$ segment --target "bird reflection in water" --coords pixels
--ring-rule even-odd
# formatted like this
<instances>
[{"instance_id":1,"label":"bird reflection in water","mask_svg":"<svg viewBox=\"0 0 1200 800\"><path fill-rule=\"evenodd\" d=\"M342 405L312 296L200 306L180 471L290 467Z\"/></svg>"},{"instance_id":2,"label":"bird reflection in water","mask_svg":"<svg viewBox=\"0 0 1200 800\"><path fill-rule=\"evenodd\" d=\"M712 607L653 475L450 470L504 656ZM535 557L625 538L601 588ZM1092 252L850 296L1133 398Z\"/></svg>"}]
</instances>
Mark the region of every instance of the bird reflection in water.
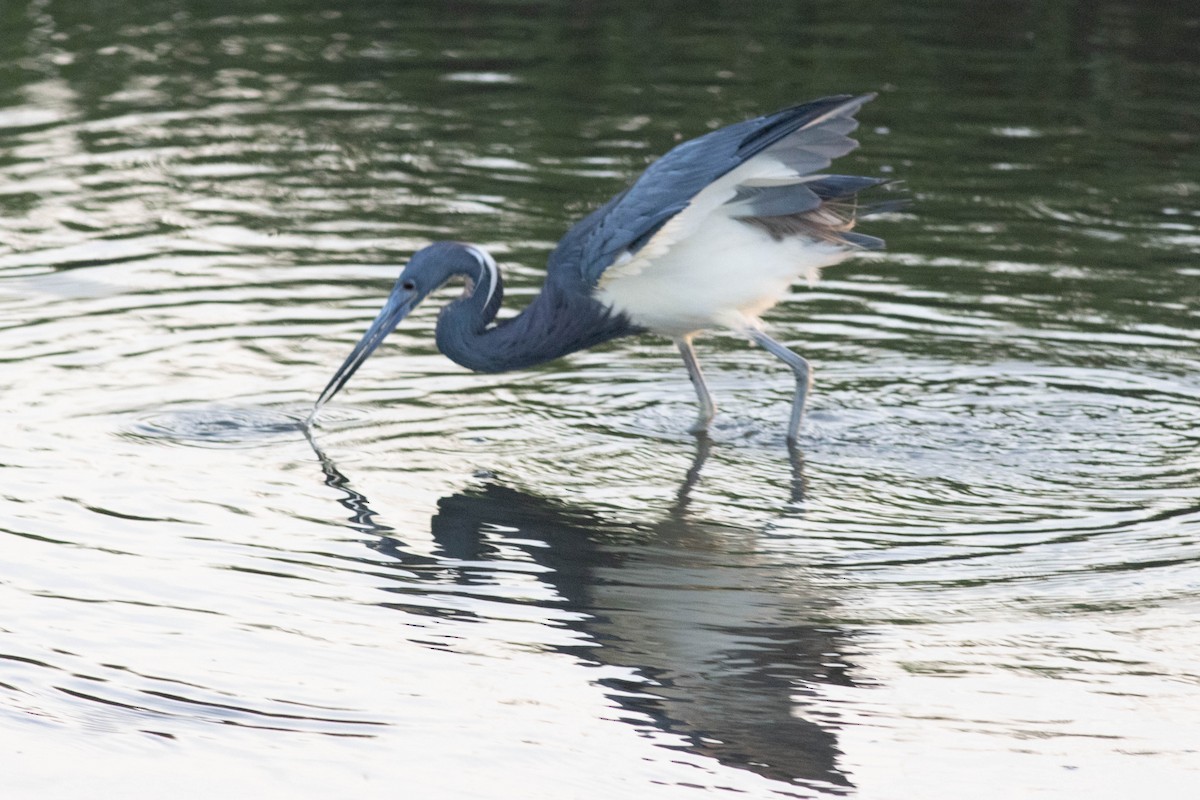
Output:
<instances>
[{"instance_id":1,"label":"bird reflection in water","mask_svg":"<svg viewBox=\"0 0 1200 800\"><path fill-rule=\"evenodd\" d=\"M760 532L696 519L688 508L711 444L700 435L694 460L671 507L660 519L645 524L613 522L594 512L513 488L493 479L440 500L430 528L437 547L432 555L413 552L378 520L368 501L313 442L329 486L338 489L355 530L379 536L369 546L406 567L406 580L430 581L430 592L447 583L492 585L495 578L479 565L509 559L514 546L546 570L537 576L551 591L553 608L577 612L569 623L588 644L560 648L585 661L631 669L640 679L604 682L612 701L630 713L622 719L643 728L648 724L687 743L682 748L768 778L837 795L853 789L847 777L839 771L836 717L820 699L822 685L854 686L853 669L847 655L853 648L853 632L820 621L834 603L797 580L781 583L781 566L769 563L754 543ZM793 449L793 500L801 500L803 464ZM400 602L387 603L414 613L431 613L426 605ZM399 596L421 591L409 581Z\"/></svg>"}]
</instances>

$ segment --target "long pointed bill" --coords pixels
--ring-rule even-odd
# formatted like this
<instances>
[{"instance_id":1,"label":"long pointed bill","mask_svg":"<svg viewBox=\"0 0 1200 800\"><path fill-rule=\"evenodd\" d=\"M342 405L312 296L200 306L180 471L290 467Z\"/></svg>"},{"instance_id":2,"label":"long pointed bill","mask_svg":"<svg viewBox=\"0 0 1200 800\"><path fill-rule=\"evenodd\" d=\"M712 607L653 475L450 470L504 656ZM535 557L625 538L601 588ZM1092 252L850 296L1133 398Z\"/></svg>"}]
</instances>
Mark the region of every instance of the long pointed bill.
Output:
<instances>
[{"instance_id":1,"label":"long pointed bill","mask_svg":"<svg viewBox=\"0 0 1200 800\"><path fill-rule=\"evenodd\" d=\"M351 377L395 327L408 315L421 299L417 294L397 287L389 297L385 305L347 358L334 375L315 403L306 423L311 426L323 406L348 382Z\"/></svg>"}]
</instances>

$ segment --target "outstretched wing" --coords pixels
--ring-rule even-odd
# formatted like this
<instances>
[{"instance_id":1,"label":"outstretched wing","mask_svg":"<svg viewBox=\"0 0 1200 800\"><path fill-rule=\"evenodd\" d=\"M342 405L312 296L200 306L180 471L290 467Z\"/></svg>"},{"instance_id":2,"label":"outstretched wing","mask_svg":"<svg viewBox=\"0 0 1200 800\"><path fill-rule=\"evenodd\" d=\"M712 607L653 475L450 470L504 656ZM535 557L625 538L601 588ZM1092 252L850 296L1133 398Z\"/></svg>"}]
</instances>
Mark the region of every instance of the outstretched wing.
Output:
<instances>
[{"instance_id":1,"label":"outstretched wing","mask_svg":"<svg viewBox=\"0 0 1200 800\"><path fill-rule=\"evenodd\" d=\"M651 165L633 185L571 228L549 260L551 277L563 280L571 270L579 270L570 276L593 288L611 265L627 261L644 248L668 222L685 229L671 231L675 242L688 234L687 225L699 225L711 209L728 204L727 213L779 235L797 232L786 227L804 223L805 215L830 201L853 196L859 190L883 182L876 179L815 174L858 145L848 135L858 126L854 115L874 94L855 97L844 95L825 98L726 127L681 144ZM846 244L862 247L878 247L883 243L861 235L841 233ZM696 213L681 214L691 206Z\"/></svg>"}]
</instances>

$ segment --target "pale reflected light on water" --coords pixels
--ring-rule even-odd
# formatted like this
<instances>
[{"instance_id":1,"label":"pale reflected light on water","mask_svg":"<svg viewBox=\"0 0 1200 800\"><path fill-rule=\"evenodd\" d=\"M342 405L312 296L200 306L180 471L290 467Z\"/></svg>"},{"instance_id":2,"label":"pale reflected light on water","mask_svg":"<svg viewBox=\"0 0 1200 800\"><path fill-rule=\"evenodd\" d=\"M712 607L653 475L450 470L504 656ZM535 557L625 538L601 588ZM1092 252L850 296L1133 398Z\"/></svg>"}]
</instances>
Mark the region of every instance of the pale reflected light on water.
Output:
<instances>
[{"instance_id":1,"label":"pale reflected light on water","mask_svg":"<svg viewBox=\"0 0 1200 800\"><path fill-rule=\"evenodd\" d=\"M604 10L532 3L407 4L405 12L257 2L210 11L175 3L98 5L35 0L0 11L0 521L0 792L5 797L211 797L222 791L284 797L510 797L692 797L726 790L753 797L1176 797L1200 778L1200 323L1196 13L1185 4L1111 4L1085 19L1058 2L1028 15L974 8L968 20L940 5L827 7L814 18L783 2L752 16L685 2L668 18L634 3ZM698 347L722 411L708 440L688 435L695 398L673 347L651 338L623 341L524 373L472 376L440 356L432 343L437 303L418 309L310 429L304 423L318 393L375 313L405 258L432 238L475 240L499 256L515 308L536 292L546 255L564 229L681 137L823 93L875 90L846 172L903 179L913 208L869 224L890 249L840 266L770 316L774 331L815 364L816 388L799 448L783 443L791 380L771 357L719 332Z\"/></svg>"}]
</instances>

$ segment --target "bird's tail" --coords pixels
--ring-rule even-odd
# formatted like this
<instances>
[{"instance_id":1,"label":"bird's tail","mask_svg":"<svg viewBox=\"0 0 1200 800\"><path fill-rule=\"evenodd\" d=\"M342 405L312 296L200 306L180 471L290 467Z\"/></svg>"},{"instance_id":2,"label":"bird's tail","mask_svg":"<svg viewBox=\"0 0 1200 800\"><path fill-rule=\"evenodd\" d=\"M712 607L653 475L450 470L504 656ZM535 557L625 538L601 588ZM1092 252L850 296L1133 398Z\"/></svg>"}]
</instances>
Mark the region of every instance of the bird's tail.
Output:
<instances>
[{"instance_id":1,"label":"bird's tail","mask_svg":"<svg viewBox=\"0 0 1200 800\"><path fill-rule=\"evenodd\" d=\"M876 201L864 204L859 201L859 192L895 185L886 179L839 175L812 176L796 183L768 186L741 186L731 205L744 206L749 213L733 215L741 221L761 229L777 240L798 236L869 250L884 249L884 239L852 231L859 219L866 216L891 212L905 207L909 200L901 198ZM789 204L802 210L788 212Z\"/></svg>"}]
</instances>

